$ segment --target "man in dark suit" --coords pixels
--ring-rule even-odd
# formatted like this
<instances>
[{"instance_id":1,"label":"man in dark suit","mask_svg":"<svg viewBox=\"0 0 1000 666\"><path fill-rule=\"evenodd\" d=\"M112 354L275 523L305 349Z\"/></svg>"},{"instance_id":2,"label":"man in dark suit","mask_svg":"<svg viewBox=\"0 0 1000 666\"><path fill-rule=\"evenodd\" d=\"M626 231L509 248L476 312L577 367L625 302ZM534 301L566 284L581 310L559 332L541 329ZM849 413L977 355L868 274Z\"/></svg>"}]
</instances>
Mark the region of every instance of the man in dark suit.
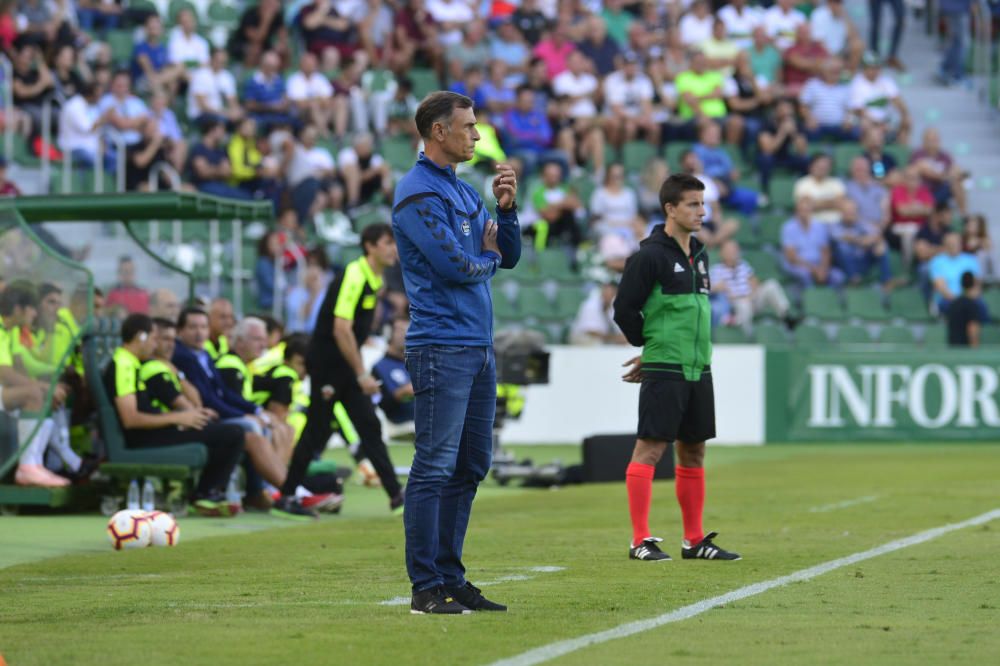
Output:
<instances>
[{"instance_id":1,"label":"man in dark suit","mask_svg":"<svg viewBox=\"0 0 1000 666\"><path fill-rule=\"evenodd\" d=\"M209 334L209 319L206 311L195 308L185 308L180 314L178 321L178 337L172 360L177 369L198 391L201 396L204 407L212 410L223 423L233 423L243 428L245 436L245 449L255 470L268 482L279 487L284 483L287 468L270 442L268 428L270 417L262 408L246 400L239 394L226 386L211 357L205 349L205 343Z\"/></svg>"}]
</instances>

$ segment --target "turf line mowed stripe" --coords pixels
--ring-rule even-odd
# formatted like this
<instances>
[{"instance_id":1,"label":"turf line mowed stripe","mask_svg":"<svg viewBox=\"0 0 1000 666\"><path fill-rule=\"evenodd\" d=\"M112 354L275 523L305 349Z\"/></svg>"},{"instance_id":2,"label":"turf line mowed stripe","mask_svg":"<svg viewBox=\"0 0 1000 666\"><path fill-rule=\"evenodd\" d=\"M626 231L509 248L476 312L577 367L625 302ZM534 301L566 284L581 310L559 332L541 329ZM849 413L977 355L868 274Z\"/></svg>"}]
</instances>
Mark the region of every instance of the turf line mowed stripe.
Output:
<instances>
[{"instance_id":1,"label":"turf line mowed stripe","mask_svg":"<svg viewBox=\"0 0 1000 666\"><path fill-rule=\"evenodd\" d=\"M529 666L542 663L591 646L641 633L664 625L689 619L718 606L748 598L791 583L807 581L840 568L926 542L955 531L984 524L1000 518L1000 508L988 512L961 522L948 524L934 528L864 551L829 561L780 577L746 586L721 595L700 601L652 618L626 623L607 630L548 644L508 658L492 662L490 666Z\"/></svg>"}]
</instances>

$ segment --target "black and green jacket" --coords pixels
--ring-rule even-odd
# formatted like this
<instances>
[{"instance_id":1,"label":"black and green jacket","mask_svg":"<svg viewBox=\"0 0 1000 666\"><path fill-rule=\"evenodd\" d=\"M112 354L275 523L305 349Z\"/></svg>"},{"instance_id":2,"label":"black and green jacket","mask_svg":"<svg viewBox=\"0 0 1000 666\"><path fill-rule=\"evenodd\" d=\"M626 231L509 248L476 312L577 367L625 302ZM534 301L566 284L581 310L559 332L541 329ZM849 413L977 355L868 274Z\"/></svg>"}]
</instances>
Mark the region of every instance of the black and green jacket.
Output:
<instances>
[{"instance_id":1,"label":"black and green jacket","mask_svg":"<svg viewBox=\"0 0 1000 666\"><path fill-rule=\"evenodd\" d=\"M614 319L631 345L643 347L642 370L644 376L698 381L703 371L710 370L712 349L711 342L711 316L708 256L704 245L692 236L690 243L690 257L666 231L663 225L658 225L640 245L640 250L627 260L614 305Z\"/></svg>"}]
</instances>

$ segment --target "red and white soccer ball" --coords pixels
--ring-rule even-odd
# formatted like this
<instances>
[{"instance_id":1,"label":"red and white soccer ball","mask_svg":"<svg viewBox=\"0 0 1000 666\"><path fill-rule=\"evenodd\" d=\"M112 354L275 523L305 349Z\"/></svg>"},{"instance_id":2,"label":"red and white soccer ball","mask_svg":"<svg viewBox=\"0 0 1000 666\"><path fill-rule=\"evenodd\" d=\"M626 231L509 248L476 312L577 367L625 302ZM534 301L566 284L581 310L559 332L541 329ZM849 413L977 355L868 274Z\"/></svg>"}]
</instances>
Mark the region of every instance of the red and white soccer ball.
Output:
<instances>
[{"instance_id":1,"label":"red and white soccer ball","mask_svg":"<svg viewBox=\"0 0 1000 666\"><path fill-rule=\"evenodd\" d=\"M159 511L154 511L146 514L150 523L151 529L151 546L175 546L179 542L180 536L180 529L175 519L171 514Z\"/></svg>"},{"instance_id":2,"label":"red and white soccer ball","mask_svg":"<svg viewBox=\"0 0 1000 666\"><path fill-rule=\"evenodd\" d=\"M114 514L110 519L106 530L112 547L117 550L148 547L151 543L152 527L147 513L139 510L122 510Z\"/></svg>"}]
</instances>

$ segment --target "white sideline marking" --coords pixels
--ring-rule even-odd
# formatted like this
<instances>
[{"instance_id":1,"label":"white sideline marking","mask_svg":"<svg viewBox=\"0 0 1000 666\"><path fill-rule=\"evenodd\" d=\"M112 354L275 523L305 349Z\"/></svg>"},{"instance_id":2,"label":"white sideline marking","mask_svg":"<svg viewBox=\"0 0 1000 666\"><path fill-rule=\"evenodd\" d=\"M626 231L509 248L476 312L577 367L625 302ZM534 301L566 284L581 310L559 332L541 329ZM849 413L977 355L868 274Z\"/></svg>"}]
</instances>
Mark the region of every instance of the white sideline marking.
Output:
<instances>
[{"instance_id":1,"label":"white sideline marking","mask_svg":"<svg viewBox=\"0 0 1000 666\"><path fill-rule=\"evenodd\" d=\"M874 501L879 499L880 495L869 495L834 503L810 508L808 512L815 513L822 513L850 507Z\"/></svg>"},{"instance_id":2,"label":"white sideline marking","mask_svg":"<svg viewBox=\"0 0 1000 666\"><path fill-rule=\"evenodd\" d=\"M951 532L987 523L1000 518L1000 508L961 522L948 524L934 528L864 551L819 564L784 576L742 587L724 594L691 604L655 617L623 624L607 630L548 644L508 658L493 662L490 666L528 666L542 663L587 647L630 636L668 624L692 618L718 606L748 598L791 583L807 581L840 568L935 539Z\"/></svg>"},{"instance_id":3,"label":"white sideline marking","mask_svg":"<svg viewBox=\"0 0 1000 666\"><path fill-rule=\"evenodd\" d=\"M475 583L479 587L487 587L508 582L532 580L535 576L520 574L509 574L487 581ZM565 567L557 566L536 566L527 568L527 571L535 573L552 573L565 570ZM410 603L411 597L398 596L391 599L379 602L379 605L393 606L400 605L405 605Z\"/></svg>"}]
</instances>

